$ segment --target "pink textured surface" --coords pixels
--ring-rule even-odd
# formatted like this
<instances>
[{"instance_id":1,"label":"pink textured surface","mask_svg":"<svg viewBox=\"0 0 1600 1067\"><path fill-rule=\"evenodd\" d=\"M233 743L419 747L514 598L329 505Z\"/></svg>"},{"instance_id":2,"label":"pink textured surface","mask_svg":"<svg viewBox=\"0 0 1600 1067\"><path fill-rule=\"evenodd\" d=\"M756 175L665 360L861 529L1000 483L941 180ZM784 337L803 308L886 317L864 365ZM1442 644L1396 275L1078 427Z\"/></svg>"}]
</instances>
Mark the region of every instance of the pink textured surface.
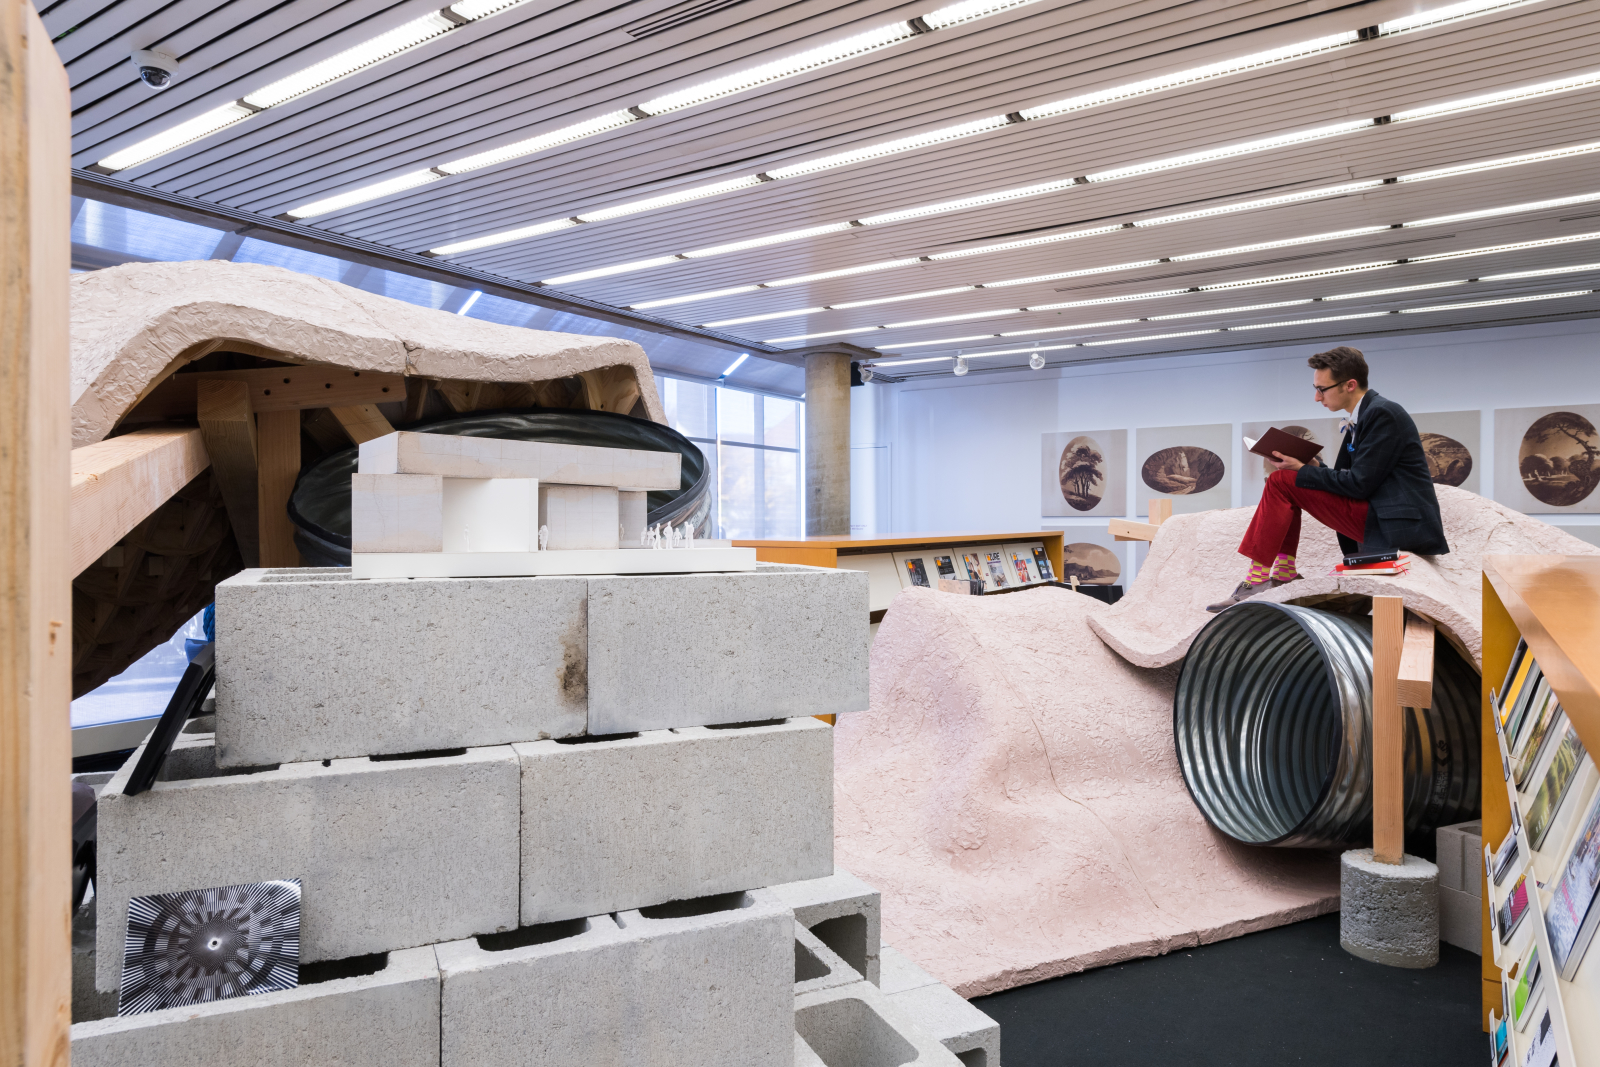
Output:
<instances>
[{"instance_id":1,"label":"pink textured surface","mask_svg":"<svg viewBox=\"0 0 1600 1067\"><path fill-rule=\"evenodd\" d=\"M883 938L968 997L1102 965L1231 937L1337 909L1338 857L1319 853L1243 846L1210 829L1188 797L1173 751L1170 711L1177 664L1209 616L1202 607L1230 592L1248 566L1235 549L1253 508L1176 517L1164 525L1130 593L1115 607L1057 588L978 598L911 588L900 593L880 626L871 655L871 708L864 714L841 716L836 731L836 861L883 892ZM1340 557L1332 531L1307 521L1300 556L1307 578L1264 596L1283 601L1349 593L1401 595L1476 657L1480 646L1479 571L1484 553L1592 554L1599 550L1543 523L1461 490L1439 487L1451 555L1416 562L1406 579L1336 579L1324 577Z\"/></svg>"}]
</instances>

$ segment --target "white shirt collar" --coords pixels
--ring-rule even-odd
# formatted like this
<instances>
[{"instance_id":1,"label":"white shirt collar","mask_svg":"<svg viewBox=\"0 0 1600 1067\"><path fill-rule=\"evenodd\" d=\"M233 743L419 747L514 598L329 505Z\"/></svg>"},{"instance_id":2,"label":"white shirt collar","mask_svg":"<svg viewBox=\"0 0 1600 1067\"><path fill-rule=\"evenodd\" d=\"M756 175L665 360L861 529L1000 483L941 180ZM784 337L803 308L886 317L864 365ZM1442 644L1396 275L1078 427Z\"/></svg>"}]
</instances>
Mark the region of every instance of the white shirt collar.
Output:
<instances>
[{"instance_id":1,"label":"white shirt collar","mask_svg":"<svg viewBox=\"0 0 1600 1067\"><path fill-rule=\"evenodd\" d=\"M1349 412L1342 416L1343 429L1347 429L1356 425L1360 412L1364 406L1371 391L1363 395L1356 408L1353 412Z\"/></svg>"}]
</instances>

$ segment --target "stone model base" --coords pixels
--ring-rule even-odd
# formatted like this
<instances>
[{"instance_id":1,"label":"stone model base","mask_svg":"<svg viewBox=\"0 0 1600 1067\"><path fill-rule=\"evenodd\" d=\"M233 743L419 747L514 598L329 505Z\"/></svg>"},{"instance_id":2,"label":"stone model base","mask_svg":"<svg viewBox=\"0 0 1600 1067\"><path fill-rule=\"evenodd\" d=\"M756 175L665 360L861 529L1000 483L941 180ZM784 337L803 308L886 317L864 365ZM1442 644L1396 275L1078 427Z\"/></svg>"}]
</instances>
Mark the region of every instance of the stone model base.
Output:
<instances>
[{"instance_id":1,"label":"stone model base","mask_svg":"<svg viewBox=\"0 0 1600 1067\"><path fill-rule=\"evenodd\" d=\"M1439 959L1439 916L1438 869L1433 863L1407 854L1400 865L1375 862L1371 849L1349 850L1341 856L1341 905L1340 944L1347 952L1369 961L1397 967L1417 969L1435 966Z\"/></svg>"},{"instance_id":2,"label":"stone model base","mask_svg":"<svg viewBox=\"0 0 1600 1067\"><path fill-rule=\"evenodd\" d=\"M352 571L356 579L391 578L419 578L739 572L755 570L756 557L754 548L716 548L659 550L633 549L579 549L537 552L512 552L352 553Z\"/></svg>"}]
</instances>

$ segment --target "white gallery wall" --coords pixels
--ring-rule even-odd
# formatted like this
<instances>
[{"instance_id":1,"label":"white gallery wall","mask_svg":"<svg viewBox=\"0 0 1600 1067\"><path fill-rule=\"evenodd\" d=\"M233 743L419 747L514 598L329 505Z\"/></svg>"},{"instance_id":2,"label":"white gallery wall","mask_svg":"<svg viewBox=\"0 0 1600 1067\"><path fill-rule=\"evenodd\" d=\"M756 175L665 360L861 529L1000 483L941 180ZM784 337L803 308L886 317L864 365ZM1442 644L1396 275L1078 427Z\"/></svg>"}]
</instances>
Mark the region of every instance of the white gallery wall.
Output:
<instances>
[{"instance_id":1,"label":"white gallery wall","mask_svg":"<svg viewBox=\"0 0 1600 1067\"><path fill-rule=\"evenodd\" d=\"M1293 424L1329 415L1312 397L1307 355L1341 342L1335 339L1319 344L995 374L948 375L897 384L875 382L852 390L852 527L856 535L1065 528L1068 540L1113 545L1105 535L1107 514L1143 515L1149 497L1161 495L1142 484L1137 466L1139 430L1229 424L1230 450L1223 454L1232 491L1214 506L1237 506L1254 500L1241 476L1242 428L1249 423ZM1414 412L1479 412L1479 435L1471 454L1479 492L1493 499L1498 479L1509 478L1521 501L1529 502L1517 470L1495 471L1495 410L1600 403L1600 319L1375 338L1357 342L1371 366L1371 387ZM1046 515L1042 492L1041 434L1126 429L1125 471L1106 482L1125 487L1123 501L1108 498L1092 517ZM1600 545L1600 514L1538 513L1539 517ZM1116 544L1127 581L1136 571L1138 545ZM1172 435L1149 433L1146 440L1163 443Z\"/></svg>"}]
</instances>

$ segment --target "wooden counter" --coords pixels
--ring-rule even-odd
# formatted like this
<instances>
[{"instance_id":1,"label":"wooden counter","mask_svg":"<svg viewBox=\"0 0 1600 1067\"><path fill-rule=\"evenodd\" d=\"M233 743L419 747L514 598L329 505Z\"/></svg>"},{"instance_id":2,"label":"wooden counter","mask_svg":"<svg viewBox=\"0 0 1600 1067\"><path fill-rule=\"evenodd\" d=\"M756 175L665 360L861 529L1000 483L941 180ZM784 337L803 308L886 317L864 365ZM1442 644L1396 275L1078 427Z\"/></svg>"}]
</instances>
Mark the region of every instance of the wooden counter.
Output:
<instances>
[{"instance_id":1,"label":"wooden counter","mask_svg":"<svg viewBox=\"0 0 1600 1067\"><path fill-rule=\"evenodd\" d=\"M840 535L811 537L795 540L733 540L734 547L756 547L758 561L789 563L835 568L839 556L936 549L952 546L1025 542L1043 542L1056 577L1062 575L1064 530L1037 531L966 534L911 534L862 537Z\"/></svg>"}]
</instances>

